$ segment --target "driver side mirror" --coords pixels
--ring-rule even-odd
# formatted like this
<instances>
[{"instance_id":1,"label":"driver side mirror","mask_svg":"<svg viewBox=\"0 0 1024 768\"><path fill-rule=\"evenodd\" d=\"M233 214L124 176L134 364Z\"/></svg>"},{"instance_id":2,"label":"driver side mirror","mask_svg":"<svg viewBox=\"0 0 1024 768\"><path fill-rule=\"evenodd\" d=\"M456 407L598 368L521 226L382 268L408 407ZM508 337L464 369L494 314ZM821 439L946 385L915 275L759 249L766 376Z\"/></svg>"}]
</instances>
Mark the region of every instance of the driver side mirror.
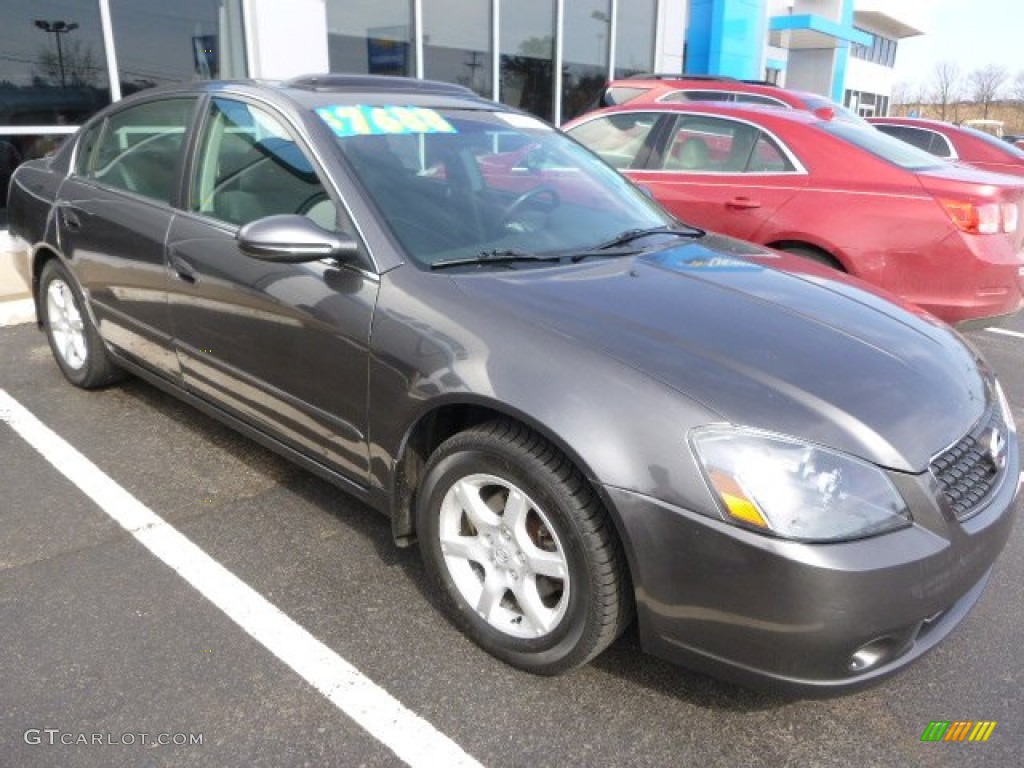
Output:
<instances>
[{"instance_id":1,"label":"driver side mirror","mask_svg":"<svg viewBox=\"0 0 1024 768\"><path fill-rule=\"evenodd\" d=\"M283 263L300 263L314 261L325 258L349 259L357 255L359 248L358 240L347 234L327 231L307 217L294 214L284 214L265 217L248 223L241 227L236 236L239 249L248 256L264 261Z\"/></svg>"}]
</instances>

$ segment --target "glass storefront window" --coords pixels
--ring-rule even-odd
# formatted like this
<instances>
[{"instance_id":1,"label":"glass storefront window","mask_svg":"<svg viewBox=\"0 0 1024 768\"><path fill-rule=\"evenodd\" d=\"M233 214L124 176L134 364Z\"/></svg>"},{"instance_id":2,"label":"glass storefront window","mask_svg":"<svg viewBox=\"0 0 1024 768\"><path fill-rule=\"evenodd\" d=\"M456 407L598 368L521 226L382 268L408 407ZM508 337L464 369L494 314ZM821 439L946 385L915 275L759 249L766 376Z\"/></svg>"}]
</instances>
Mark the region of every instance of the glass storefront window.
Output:
<instances>
[{"instance_id":1,"label":"glass storefront window","mask_svg":"<svg viewBox=\"0 0 1024 768\"><path fill-rule=\"evenodd\" d=\"M241 0L175 0L171 2L140 2L136 0L109 0L122 96L160 84L197 80L246 77L245 55Z\"/></svg>"},{"instance_id":2,"label":"glass storefront window","mask_svg":"<svg viewBox=\"0 0 1024 768\"><path fill-rule=\"evenodd\" d=\"M500 96L502 102L531 112L550 121L553 115L553 69L555 28L555 11L554 0L518 0L514 3L501 3L500 37L501 79Z\"/></svg>"},{"instance_id":3,"label":"glass storefront window","mask_svg":"<svg viewBox=\"0 0 1024 768\"><path fill-rule=\"evenodd\" d=\"M423 75L429 78L464 84L486 98L498 91L502 101L550 120L557 110L565 120L588 110L608 75L611 27L616 26L614 78L653 71L657 0L618 0L616 25L612 25L613 0L563 0L561 93L555 93L556 0L421 0ZM111 75L100 18L101 0L5 0L0 21L0 201L6 203L6 182L20 161L45 154L78 125L111 101ZM114 94L126 95L155 85L192 80L240 78L248 76L243 8L245 0L108 0L117 67ZM360 3L349 0L324 0L327 20L329 66L332 71L407 76L417 75L414 0L376 0ZM494 12L500 13L499 72L494 72Z\"/></svg>"},{"instance_id":4,"label":"glass storefront window","mask_svg":"<svg viewBox=\"0 0 1024 768\"><path fill-rule=\"evenodd\" d=\"M71 129L111 102L110 84L97 0L4 0L0 23L0 229L5 228L8 185L13 170L24 161L44 156L62 143Z\"/></svg>"},{"instance_id":5,"label":"glass storefront window","mask_svg":"<svg viewBox=\"0 0 1024 768\"><path fill-rule=\"evenodd\" d=\"M424 74L426 78L461 84L488 98L493 95L493 78L491 50L491 0L434 0L423 4L424 50Z\"/></svg>"},{"instance_id":6,"label":"glass storefront window","mask_svg":"<svg viewBox=\"0 0 1024 768\"><path fill-rule=\"evenodd\" d=\"M657 0L630 0L629 3L622 2L618 3L615 78L622 78L641 73L650 73L654 71L654 48L656 21Z\"/></svg>"},{"instance_id":7,"label":"glass storefront window","mask_svg":"<svg viewBox=\"0 0 1024 768\"><path fill-rule=\"evenodd\" d=\"M371 2L355 3L348 0L327 0L328 49L331 72L408 76L415 76L415 49L413 43L413 24L410 0L375 0ZM457 19L463 18L461 7Z\"/></svg>"},{"instance_id":8,"label":"glass storefront window","mask_svg":"<svg viewBox=\"0 0 1024 768\"><path fill-rule=\"evenodd\" d=\"M109 80L97 0L4 0L0 23L0 134L4 125L76 125L110 102Z\"/></svg>"},{"instance_id":9,"label":"glass storefront window","mask_svg":"<svg viewBox=\"0 0 1024 768\"><path fill-rule=\"evenodd\" d=\"M580 114L595 106L594 101L599 96L608 76L609 33L611 25L611 0L577 0L565 3L564 18L562 119L567 120Z\"/></svg>"}]
</instances>

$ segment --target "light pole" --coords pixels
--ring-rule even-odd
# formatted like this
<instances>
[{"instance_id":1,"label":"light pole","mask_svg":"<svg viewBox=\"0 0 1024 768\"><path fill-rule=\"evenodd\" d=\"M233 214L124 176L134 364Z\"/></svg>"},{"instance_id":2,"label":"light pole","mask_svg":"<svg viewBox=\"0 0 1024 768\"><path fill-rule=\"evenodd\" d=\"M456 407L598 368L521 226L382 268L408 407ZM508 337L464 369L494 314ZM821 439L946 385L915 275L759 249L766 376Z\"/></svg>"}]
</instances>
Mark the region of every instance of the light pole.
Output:
<instances>
[{"instance_id":1,"label":"light pole","mask_svg":"<svg viewBox=\"0 0 1024 768\"><path fill-rule=\"evenodd\" d=\"M61 34L67 34L77 29L79 25L74 22L69 23L62 20L48 21L36 19L33 24L38 28L48 33L53 33L55 37L58 56L58 60L61 83L61 87L66 87L65 73L63 59L61 39Z\"/></svg>"},{"instance_id":2,"label":"light pole","mask_svg":"<svg viewBox=\"0 0 1024 768\"><path fill-rule=\"evenodd\" d=\"M597 32L596 35L598 42L598 59L597 64L600 65L605 62L606 56L606 49L604 45L604 41L605 33L610 31L611 22L611 18L610 14L594 9L591 13L591 18L602 25L601 31Z\"/></svg>"}]
</instances>

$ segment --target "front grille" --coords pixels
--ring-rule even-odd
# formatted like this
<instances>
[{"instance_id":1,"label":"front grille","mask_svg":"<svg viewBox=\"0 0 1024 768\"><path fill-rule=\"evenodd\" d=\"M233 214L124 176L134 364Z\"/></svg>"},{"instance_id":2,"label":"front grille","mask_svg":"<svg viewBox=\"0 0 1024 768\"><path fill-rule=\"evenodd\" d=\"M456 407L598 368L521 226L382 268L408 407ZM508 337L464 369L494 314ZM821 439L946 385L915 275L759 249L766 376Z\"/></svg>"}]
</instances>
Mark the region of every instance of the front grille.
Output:
<instances>
[{"instance_id":1,"label":"front grille","mask_svg":"<svg viewBox=\"0 0 1024 768\"><path fill-rule=\"evenodd\" d=\"M958 521L965 521L979 511L982 503L997 484L1005 466L1005 451L1007 431L998 407L994 406L972 431L953 446L936 457L930 464L931 471L941 485L943 494L950 505ZM1002 454L995 450L993 434L1001 435Z\"/></svg>"}]
</instances>

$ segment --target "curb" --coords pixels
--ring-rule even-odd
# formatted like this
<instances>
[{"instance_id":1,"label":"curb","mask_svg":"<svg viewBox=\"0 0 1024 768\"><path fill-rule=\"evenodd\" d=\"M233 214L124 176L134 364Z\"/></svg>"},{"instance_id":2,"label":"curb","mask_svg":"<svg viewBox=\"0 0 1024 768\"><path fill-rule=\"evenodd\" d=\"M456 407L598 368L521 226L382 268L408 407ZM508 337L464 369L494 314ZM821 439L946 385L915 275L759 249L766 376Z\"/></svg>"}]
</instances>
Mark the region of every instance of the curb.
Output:
<instances>
[{"instance_id":1,"label":"curb","mask_svg":"<svg viewBox=\"0 0 1024 768\"><path fill-rule=\"evenodd\" d=\"M35 322L36 318L35 309L33 300L29 298L6 301L0 301L0 327L4 327L30 323Z\"/></svg>"},{"instance_id":2,"label":"curb","mask_svg":"<svg viewBox=\"0 0 1024 768\"><path fill-rule=\"evenodd\" d=\"M0 327L12 326L35 321L35 310L29 287L28 249L24 241L12 235L5 229L0 229Z\"/></svg>"}]
</instances>

